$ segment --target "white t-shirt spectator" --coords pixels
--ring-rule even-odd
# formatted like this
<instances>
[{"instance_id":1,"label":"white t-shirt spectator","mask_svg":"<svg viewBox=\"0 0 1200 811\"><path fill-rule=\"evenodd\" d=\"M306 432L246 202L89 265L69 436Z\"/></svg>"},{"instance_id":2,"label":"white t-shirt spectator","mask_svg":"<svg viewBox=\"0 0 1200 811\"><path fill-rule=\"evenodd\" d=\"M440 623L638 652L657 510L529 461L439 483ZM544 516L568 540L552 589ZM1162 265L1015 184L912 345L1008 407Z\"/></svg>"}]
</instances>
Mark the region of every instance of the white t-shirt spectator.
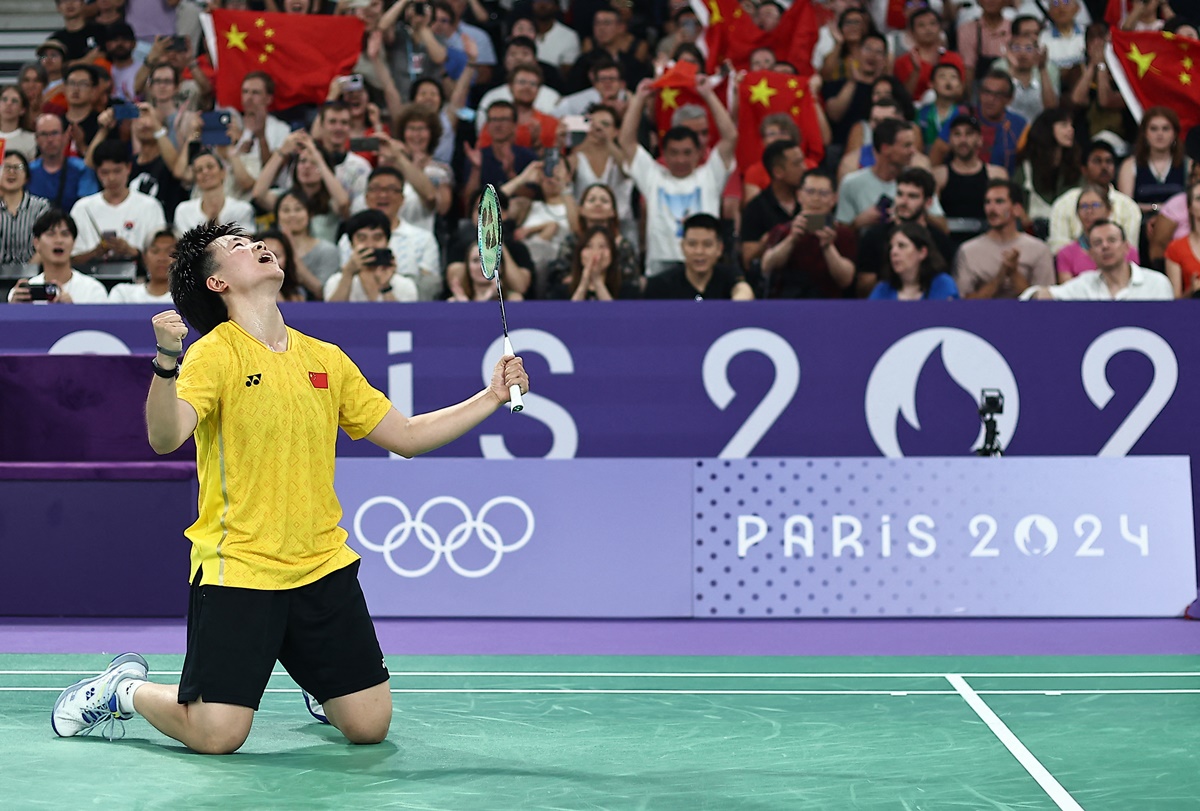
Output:
<instances>
[{"instance_id":1,"label":"white t-shirt spectator","mask_svg":"<svg viewBox=\"0 0 1200 811\"><path fill-rule=\"evenodd\" d=\"M1151 270L1146 270L1130 261L1130 283L1113 295L1099 270L1084 271L1066 283L1041 288L1029 287L1019 296L1023 300L1030 300L1039 289L1046 289L1055 300L1076 301L1121 301L1174 300L1174 294L1171 282L1164 274Z\"/></svg>"},{"instance_id":2,"label":"white t-shirt spectator","mask_svg":"<svg viewBox=\"0 0 1200 811\"><path fill-rule=\"evenodd\" d=\"M98 246L104 232L112 231L121 239L140 251L154 234L167 228L162 204L154 197L131 189L124 201L115 206L109 204L100 192L77 200L70 213L78 229L74 250L78 254L90 252Z\"/></svg>"},{"instance_id":3,"label":"white t-shirt spectator","mask_svg":"<svg viewBox=\"0 0 1200 811\"><path fill-rule=\"evenodd\" d=\"M158 303L172 305L173 301L169 291L159 296L148 294L145 283L122 283L113 287L108 296L108 303L129 304L135 304Z\"/></svg>"},{"instance_id":4,"label":"white t-shirt spectator","mask_svg":"<svg viewBox=\"0 0 1200 811\"><path fill-rule=\"evenodd\" d=\"M421 300L432 300L440 294L442 286L442 272L438 245L431 232L417 227L401 219L398 227L394 229L389 239L389 247L393 253L396 264L396 275L410 278L417 284ZM345 264L350 254L350 243L347 236L343 234L338 243L341 262Z\"/></svg>"},{"instance_id":5,"label":"white t-shirt spectator","mask_svg":"<svg viewBox=\"0 0 1200 811\"><path fill-rule=\"evenodd\" d=\"M580 42L578 34L574 30L556 20L546 34L537 36L537 46L536 55L538 60L554 66L573 65L580 55Z\"/></svg>"},{"instance_id":6,"label":"white t-shirt spectator","mask_svg":"<svg viewBox=\"0 0 1200 811\"><path fill-rule=\"evenodd\" d=\"M406 179L404 187L404 202L401 208L401 216L402 220L422 229L433 232L435 226L436 208L427 208L413 186ZM441 163L432 161L425 166L423 171L437 189L447 185L453 189L454 181L453 174L449 167Z\"/></svg>"},{"instance_id":7,"label":"white t-shirt spectator","mask_svg":"<svg viewBox=\"0 0 1200 811\"><path fill-rule=\"evenodd\" d=\"M223 207L217 219L220 224L237 224L253 233L256 229L254 210L250 203L227 196ZM181 234L208 221L201 208L201 199L197 198L182 202L176 209L174 224L177 234Z\"/></svg>"},{"instance_id":8,"label":"white t-shirt spectator","mask_svg":"<svg viewBox=\"0 0 1200 811\"><path fill-rule=\"evenodd\" d=\"M239 148L248 143L252 144L248 150L240 152L240 158L248 173L253 177L257 178L262 169L263 163L261 155L261 150L253 134L246 129L241 136L238 146ZM268 115L264 127L268 147L271 152L278 150L291 132L290 126L278 118Z\"/></svg>"},{"instance_id":9,"label":"white t-shirt spectator","mask_svg":"<svg viewBox=\"0 0 1200 811\"><path fill-rule=\"evenodd\" d=\"M652 263L684 261L680 244L683 222L692 215L703 212L720 218L721 193L734 166L733 162L727 167L716 148L712 150L707 161L688 176L681 178L675 177L640 145L632 162L626 171L633 179L645 199L646 211L647 275L653 275L665 269Z\"/></svg>"},{"instance_id":10,"label":"white t-shirt spectator","mask_svg":"<svg viewBox=\"0 0 1200 811\"><path fill-rule=\"evenodd\" d=\"M392 294L398 302L413 302L419 299L417 287L413 280L396 272L391 279ZM352 281L348 298L348 302L368 302L373 300L368 298L360 279L356 276ZM341 283L343 273L339 270L329 278L323 289L323 298L328 301Z\"/></svg>"},{"instance_id":11,"label":"white t-shirt spectator","mask_svg":"<svg viewBox=\"0 0 1200 811\"><path fill-rule=\"evenodd\" d=\"M105 303L109 300L105 286L99 280L73 269L71 279L65 284L59 286L71 299L73 303L80 304ZM45 274L38 274L28 280L31 285L45 284ZM49 302L39 301L33 304L45 304ZM13 291L9 292L9 301L11 301Z\"/></svg>"}]
</instances>

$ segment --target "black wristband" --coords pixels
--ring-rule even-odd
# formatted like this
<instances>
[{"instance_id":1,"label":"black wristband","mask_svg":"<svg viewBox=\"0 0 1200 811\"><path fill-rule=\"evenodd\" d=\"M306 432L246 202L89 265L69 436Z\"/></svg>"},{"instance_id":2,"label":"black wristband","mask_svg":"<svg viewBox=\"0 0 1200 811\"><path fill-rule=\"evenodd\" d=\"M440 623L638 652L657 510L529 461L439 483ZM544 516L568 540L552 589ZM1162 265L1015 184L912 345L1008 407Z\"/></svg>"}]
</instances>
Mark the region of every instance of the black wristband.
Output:
<instances>
[{"instance_id":1,"label":"black wristband","mask_svg":"<svg viewBox=\"0 0 1200 811\"><path fill-rule=\"evenodd\" d=\"M166 357L177 358L183 354L182 350L169 350L161 346L156 344L156 351Z\"/></svg>"},{"instance_id":2,"label":"black wristband","mask_svg":"<svg viewBox=\"0 0 1200 811\"><path fill-rule=\"evenodd\" d=\"M379 289L380 294L385 294L393 292L393 287L390 285Z\"/></svg>"},{"instance_id":3,"label":"black wristband","mask_svg":"<svg viewBox=\"0 0 1200 811\"><path fill-rule=\"evenodd\" d=\"M152 367L156 376L167 379L177 378L179 374L179 365L177 362L176 366L170 369L165 369L158 364L156 358L152 358Z\"/></svg>"}]
</instances>

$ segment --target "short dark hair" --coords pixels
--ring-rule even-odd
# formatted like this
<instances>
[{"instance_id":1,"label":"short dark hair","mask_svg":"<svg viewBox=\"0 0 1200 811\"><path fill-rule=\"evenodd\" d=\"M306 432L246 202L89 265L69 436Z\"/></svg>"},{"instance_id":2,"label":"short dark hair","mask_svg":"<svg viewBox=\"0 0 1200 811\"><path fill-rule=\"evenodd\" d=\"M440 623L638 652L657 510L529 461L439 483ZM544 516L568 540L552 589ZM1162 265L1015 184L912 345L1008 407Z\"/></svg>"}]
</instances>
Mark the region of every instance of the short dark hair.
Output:
<instances>
[{"instance_id":1,"label":"short dark hair","mask_svg":"<svg viewBox=\"0 0 1200 811\"><path fill-rule=\"evenodd\" d=\"M403 185L406 181L404 176L399 169L391 166L381 166L374 169L369 175L367 181L368 187L375 178L382 176L390 176L395 178ZM390 224L388 229L390 232Z\"/></svg>"},{"instance_id":2,"label":"short dark hair","mask_svg":"<svg viewBox=\"0 0 1200 811\"><path fill-rule=\"evenodd\" d=\"M1122 225L1114 220L1106 218L1096 219L1087 230L1087 234L1090 242L1090 233L1100 226L1111 225L1117 227L1123 240L1127 241L1127 236L1125 230Z\"/></svg>"},{"instance_id":3,"label":"short dark hair","mask_svg":"<svg viewBox=\"0 0 1200 811\"><path fill-rule=\"evenodd\" d=\"M386 236L391 234L391 224L387 216L383 212L373 209L366 209L355 214L344 222L340 230L351 242L356 233L362 230L370 229L381 230Z\"/></svg>"},{"instance_id":4,"label":"short dark hair","mask_svg":"<svg viewBox=\"0 0 1200 811\"><path fill-rule=\"evenodd\" d=\"M1006 83L1007 87L1007 97L1012 98L1015 92L1015 87L1014 82L1010 74L1001 70L993 68L982 77L981 81L991 80L1002 81Z\"/></svg>"},{"instance_id":5,"label":"short dark hair","mask_svg":"<svg viewBox=\"0 0 1200 811\"><path fill-rule=\"evenodd\" d=\"M1004 188L1008 191L1011 202L1023 206L1027 204L1025 190L1019 183L1010 179L993 178L988 181L985 192L997 188Z\"/></svg>"},{"instance_id":6,"label":"short dark hair","mask_svg":"<svg viewBox=\"0 0 1200 811\"><path fill-rule=\"evenodd\" d=\"M132 161L128 148L124 142L116 140L107 140L98 144L93 154L93 165L98 170L105 162L120 164L131 165Z\"/></svg>"},{"instance_id":7,"label":"short dark hair","mask_svg":"<svg viewBox=\"0 0 1200 811\"><path fill-rule=\"evenodd\" d=\"M489 117L493 109L508 109L516 116L516 110L515 106L512 102L505 100L500 100L490 103L485 112L485 117Z\"/></svg>"},{"instance_id":8,"label":"short dark hair","mask_svg":"<svg viewBox=\"0 0 1200 811\"><path fill-rule=\"evenodd\" d=\"M610 56L605 52L593 60L592 64L588 68L589 75L595 75L604 70L610 70L615 69L619 71L623 77L624 73L621 69L620 65Z\"/></svg>"},{"instance_id":9,"label":"short dark hair","mask_svg":"<svg viewBox=\"0 0 1200 811\"><path fill-rule=\"evenodd\" d=\"M521 36L516 36L509 39L504 48L505 53L513 47L522 47L531 50L536 54L537 46L535 41L529 37Z\"/></svg>"},{"instance_id":10,"label":"short dark hair","mask_svg":"<svg viewBox=\"0 0 1200 811\"><path fill-rule=\"evenodd\" d=\"M264 84L265 90L268 95L274 95L276 87L274 79L267 73L263 71L253 71L246 74L242 79L238 89L249 80L254 79L260 79Z\"/></svg>"},{"instance_id":11,"label":"short dark hair","mask_svg":"<svg viewBox=\"0 0 1200 811\"><path fill-rule=\"evenodd\" d=\"M350 108L347 104L339 99L335 99L322 104L319 110L318 117L323 123L328 112L348 112Z\"/></svg>"},{"instance_id":12,"label":"short dark hair","mask_svg":"<svg viewBox=\"0 0 1200 811\"><path fill-rule=\"evenodd\" d=\"M724 238L722 232L720 221L713 215L705 213L698 213L690 216L683 221L682 232L684 236L690 230L697 229L713 231L720 242L724 243Z\"/></svg>"},{"instance_id":13,"label":"short dark hair","mask_svg":"<svg viewBox=\"0 0 1200 811\"><path fill-rule=\"evenodd\" d=\"M810 178L818 178L827 180L834 191L836 191L837 187L836 179L833 173L826 169L818 167L808 170L802 175L801 186Z\"/></svg>"},{"instance_id":14,"label":"short dark hair","mask_svg":"<svg viewBox=\"0 0 1200 811\"><path fill-rule=\"evenodd\" d=\"M99 84L99 69L91 64L76 64L66 69L63 73L63 78L64 82L73 74L82 72L87 74L93 86Z\"/></svg>"},{"instance_id":15,"label":"short dark hair","mask_svg":"<svg viewBox=\"0 0 1200 811\"><path fill-rule=\"evenodd\" d=\"M884 47L885 55L889 53L891 49L888 43L886 36L872 27L863 35L862 42L872 39L879 41Z\"/></svg>"},{"instance_id":16,"label":"short dark hair","mask_svg":"<svg viewBox=\"0 0 1200 811\"><path fill-rule=\"evenodd\" d=\"M907 26L910 32L915 28L915 21L923 16L932 15L936 17L940 23L941 18L935 10L928 6L921 6L910 14Z\"/></svg>"},{"instance_id":17,"label":"short dark hair","mask_svg":"<svg viewBox=\"0 0 1200 811\"><path fill-rule=\"evenodd\" d=\"M76 224L67 212L57 207L52 207L37 218L32 227L32 236L37 239L61 223L65 223L73 238L78 237L78 229Z\"/></svg>"},{"instance_id":18,"label":"short dark hair","mask_svg":"<svg viewBox=\"0 0 1200 811\"><path fill-rule=\"evenodd\" d=\"M444 104L446 97L445 90L437 80L430 77L423 77L412 83L410 90L410 101L415 100L417 93L421 86L428 84L432 84L437 90L442 104Z\"/></svg>"},{"instance_id":19,"label":"short dark hair","mask_svg":"<svg viewBox=\"0 0 1200 811\"><path fill-rule=\"evenodd\" d=\"M956 63L945 61L941 61L936 64L933 67L930 74L930 82L932 83L939 71L945 69L951 69L959 76L960 80L964 78L963 72Z\"/></svg>"},{"instance_id":20,"label":"short dark hair","mask_svg":"<svg viewBox=\"0 0 1200 811\"><path fill-rule=\"evenodd\" d=\"M872 136L872 144L877 153L884 147L893 145L900 133L909 130L912 126L910 122L892 118L887 118L875 127Z\"/></svg>"},{"instance_id":21,"label":"short dark hair","mask_svg":"<svg viewBox=\"0 0 1200 811\"><path fill-rule=\"evenodd\" d=\"M762 163L769 176L772 174L774 168L782 165L785 159L784 156L787 151L794 148L799 148L799 145L794 141L787 139L773 142L766 147L762 156Z\"/></svg>"},{"instance_id":22,"label":"short dark hair","mask_svg":"<svg viewBox=\"0 0 1200 811\"><path fill-rule=\"evenodd\" d=\"M1118 158L1116 150L1113 145L1106 140L1102 139L1095 139L1090 141L1083 153L1082 158L1082 164L1085 166L1092 154L1098 151L1103 151L1109 153L1113 158L1115 162Z\"/></svg>"},{"instance_id":23,"label":"short dark hair","mask_svg":"<svg viewBox=\"0 0 1200 811\"><path fill-rule=\"evenodd\" d=\"M217 260L209 248L218 239L225 236L250 238L247 232L237 224L210 221L186 231L177 243L168 273L169 288L174 304L186 321L203 336L229 319L227 307L220 295L206 287L206 280L218 270Z\"/></svg>"},{"instance_id":24,"label":"short dark hair","mask_svg":"<svg viewBox=\"0 0 1200 811\"><path fill-rule=\"evenodd\" d=\"M1020 15L1013 19L1010 26L1010 36L1016 36L1019 32L1021 26L1028 22L1032 22L1038 25L1040 30L1042 23L1037 17L1030 15Z\"/></svg>"},{"instance_id":25,"label":"short dark hair","mask_svg":"<svg viewBox=\"0 0 1200 811\"><path fill-rule=\"evenodd\" d=\"M909 167L900 172L896 180L897 185L908 185L918 187L926 200L932 199L936 192L936 182L933 176L928 170L918 167Z\"/></svg>"},{"instance_id":26,"label":"short dark hair","mask_svg":"<svg viewBox=\"0 0 1200 811\"><path fill-rule=\"evenodd\" d=\"M507 78L507 83L511 83L516 76L521 73L529 73L535 75L538 79L540 84L544 82L544 73L541 67L535 62L524 62L514 66Z\"/></svg>"},{"instance_id":27,"label":"short dark hair","mask_svg":"<svg viewBox=\"0 0 1200 811\"><path fill-rule=\"evenodd\" d=\"M695 131L689 128L681 126L673 126L666 131L663 135L661 144L664 152L669 142L675 141L688 140L698 149L702 148L699 136Z\"/></svg>"}]
</instances>

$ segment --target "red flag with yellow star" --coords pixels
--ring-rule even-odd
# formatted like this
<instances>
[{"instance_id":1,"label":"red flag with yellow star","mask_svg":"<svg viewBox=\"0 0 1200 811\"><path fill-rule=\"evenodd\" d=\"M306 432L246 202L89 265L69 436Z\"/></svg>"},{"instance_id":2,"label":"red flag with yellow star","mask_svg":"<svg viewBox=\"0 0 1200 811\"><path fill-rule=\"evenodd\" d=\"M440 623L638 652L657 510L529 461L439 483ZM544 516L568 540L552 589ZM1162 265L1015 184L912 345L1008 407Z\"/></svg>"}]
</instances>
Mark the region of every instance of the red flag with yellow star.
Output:
<instances>
[{"instance_id":1,"label":"red flag with yellow star","mask_svg":"<svg viewBox=\"0 0 1200 811\"><path fill-rule=\"evenodd\" d=\"M802 148L807 166L811 168L820 164L825 152L815 101L806 80L793 75L768 71L755 71L746 74L739 87L737 164L742 170L762 160L763 146L759 130L763 118L776 113L786 113L795 121L801 132Z\"/></svg>"},{"instance_id":2,"label":"red flag with yellow star","mask_svg":"<svg viewBox=\"0 0 1200 811\"><path fill-rule=\"evenodd\" d=\"M760 48L767 48L774 52L778 60L790 63L804 76L812 74L811 54L818 38L820 23L811 0L794 0L782 16L776 28L769 32L763 31L743 9L737 0L690 0L691 6L705 26L704 41L707 48L707 71L712 74L728 58L736 70L748 69L751 53Z\"/></svg>"},{"instance_id":3,"label":"red flag with yellow star","mask_svg":"<svg viewBox=\"0 0 1200 811\"><path fill-rule=\"evenodd\" d=\"M1140 121L1144 110L1156 106L1167 106L1177 113L1185 133L1200 122L1200 42L1165 32L1144 32L1112 30L1107 59L1112 75L1126 103L1136 119Z\"/></svg>"},{"instance_id":4,"label":"red flag with yellow star","mask_svg":"<svg viewBox=\"0 0 1200 811\"><path fill-rule=\"evenodd\" d=\"M715 123L708 109L708 105L695 89L698 67L692 62L680 60L669 67L653 81L653 86L659 90L658 106L655 119L660 139L671 126L671 120L675 112L685 105L697 105L705 110L709 124L709 143L702 143L705 152L718 136Z\"/></svg>"},{"instance_id":5,"label":"red flag with yellow star","mask_svg":"<svg viewBox=\"0 0 1200 811\"><path fill-rule=\"evenodd\" d=\"M273 109L283 109L306 103L319 104L326 99L330 82L335 76L348 74L357 61L362 48L363 22L355 16L270 13L213 10L217 105L227 107L241 108L240 87L245 74L254 71L263 71L272 77L276 86Z\"/></svg>"}]
</instances>

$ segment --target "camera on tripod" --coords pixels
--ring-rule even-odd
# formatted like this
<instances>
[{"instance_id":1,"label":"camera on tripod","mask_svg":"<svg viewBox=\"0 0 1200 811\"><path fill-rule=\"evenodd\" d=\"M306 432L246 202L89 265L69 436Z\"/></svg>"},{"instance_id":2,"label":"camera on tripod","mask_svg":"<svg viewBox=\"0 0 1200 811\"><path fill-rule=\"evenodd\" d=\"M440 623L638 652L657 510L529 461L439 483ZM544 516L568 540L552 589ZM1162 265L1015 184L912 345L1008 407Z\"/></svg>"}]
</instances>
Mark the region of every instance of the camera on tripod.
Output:
<instances>
[{"instance_id":1,"label":"camera on tripod","mask_svg":"<svg viewBox=\"0 0 1200 811\"><path fill-rule=\"evenodd\" d=\"M1003 450L999 443L999 433L996 421L996 416L1002 414L1004 409L1004 395L999 389L982 389L978 412L982 420L985 428L983 445L974 451L977 456L999 457L1003 455Z\"/></svg>"}]
</instances>

